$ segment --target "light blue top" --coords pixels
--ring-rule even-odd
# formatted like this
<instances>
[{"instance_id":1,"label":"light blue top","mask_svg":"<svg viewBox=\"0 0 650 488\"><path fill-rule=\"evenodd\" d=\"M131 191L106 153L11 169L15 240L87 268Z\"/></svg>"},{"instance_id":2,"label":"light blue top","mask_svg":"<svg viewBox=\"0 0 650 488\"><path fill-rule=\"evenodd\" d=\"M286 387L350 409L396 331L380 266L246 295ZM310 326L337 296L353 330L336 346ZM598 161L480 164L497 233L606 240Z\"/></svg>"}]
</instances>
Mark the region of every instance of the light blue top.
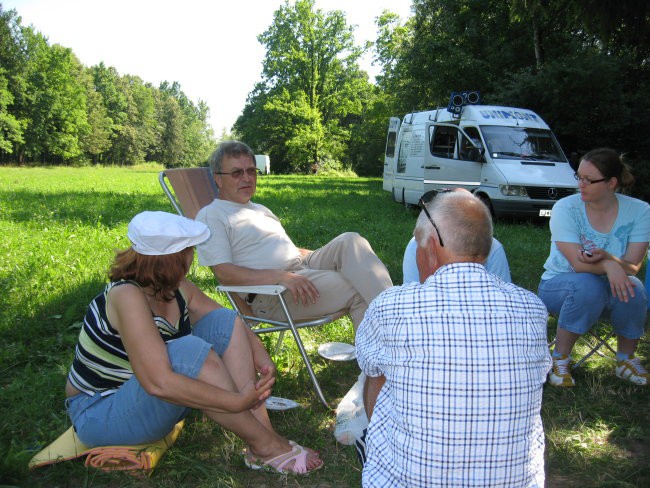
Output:
<instances>
[{"instance_id":1,"label":"light blue top","mask_svg":"<svg viewBox=\"0 0 650 488\"><path fill-rule=\"evenodd\" d=\"M506 282L512 282L511 278L509 266L503 246L499 241L493 238L491 248L485 265L488 272L497 276ZM416 261L416 256L417 242L413 236L406 247L403 259L403 283L419 282L419 273Z\"/></svg>"},{"instance_id":2,"label":"light blue top","mask_svg":"<svg viewBox=\"0 0 650 488\"><path fill-rule=\"evenodd\" d=\"M587 216L585 204L582 200L580 194L572 195L561 199L554 205L550 222L551 238L550 254L544 265L545 271L542 276L541 280L547 280L563 273L574 272L573 268L555 244L555 242L566 242L579 244L586 250L600 248L619 258L625 254L629 243L634 242L648 242L650 237L650 206L644 201L616 193L618 204L618 214L611 230L607 233L602 233L592 228Z\"/></svg>"},{"instance_id":3,"label":"light blue top","mask_svg":"<svg viewBox=\"0 0 650 488\"><path fill-rule=\"evenodd\" d=\"M645 285L648 297L649 295L650 297L650 265L646 264L646 270ZM650 262L650 249L648 252L648 260L646 263ZM648 308L650 311L650 299L648 302Z\"/></svg>"}]
</instances>

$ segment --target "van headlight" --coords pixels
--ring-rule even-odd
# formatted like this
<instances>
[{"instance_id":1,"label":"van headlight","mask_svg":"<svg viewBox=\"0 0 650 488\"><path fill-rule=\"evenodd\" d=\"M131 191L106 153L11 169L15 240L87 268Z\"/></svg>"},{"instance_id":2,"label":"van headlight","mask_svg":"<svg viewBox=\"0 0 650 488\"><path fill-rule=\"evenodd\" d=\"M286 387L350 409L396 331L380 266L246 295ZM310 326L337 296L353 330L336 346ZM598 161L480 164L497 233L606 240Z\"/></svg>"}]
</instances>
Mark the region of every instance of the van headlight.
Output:
<instances>
[{"instance_id":1,"label":"van headlight","mask_svg":"<svg viewBox=\"0 0 650 488\"><path fill-rule=\"evenodd\" d=\"M501 192L505 196L509 196L526 197L528 196L525 186L509 185L500 185L499 188Z\"/></svg>"}]
</instances>

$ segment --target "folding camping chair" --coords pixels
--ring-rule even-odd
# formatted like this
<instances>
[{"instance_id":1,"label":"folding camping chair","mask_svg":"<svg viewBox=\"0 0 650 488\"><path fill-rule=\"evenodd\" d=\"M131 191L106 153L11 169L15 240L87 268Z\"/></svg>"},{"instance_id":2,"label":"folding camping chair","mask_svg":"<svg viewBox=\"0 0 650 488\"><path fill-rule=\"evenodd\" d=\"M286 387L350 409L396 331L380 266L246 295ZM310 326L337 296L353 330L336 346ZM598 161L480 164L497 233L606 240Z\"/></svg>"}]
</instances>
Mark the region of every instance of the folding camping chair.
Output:
<instances>
[{"instance_id":1,"label":"folding camping chair","mask_svg":"<svg viewBox=\"0 0 650 488\"><path fill-rule=\"evenodd\" d=\"M226 286L218 285L217 290L225 293L233 308L249 327L257 334L280 332L276 348L276 354L281 344L285 332L290 331L294 338L314 388L319 399L326 407L330 408L323 394L300 336L299 329L327 324L343 316L345 312L338 313L304 321L296 321L292 318L288 307L282 293L287 289L281 285ZM196 168L179 168L163 170L159 174L159 181L176 212L189 218L194 218L200 209L209 204L217 197L218 189L213 178L210 168L204 167ZM255 317L247 303L241 298L240 294L246 295L251 293L276 296L279 300L286 319L282 321L276 321L265 318Z\"/></svg>"},{"instance_id":2,"label":"folding camping chair","mask_svg":"<svg viewBox=\"0 0 650 488\"><path fill-rule=\"evenodd\" d=\"M575 347L580 343L586 347L587 351L579 360L572 364L571 369L576 369L592 356L596 354L602 357L614 360L616 359L616 351L610 346L609 341L614 335L614 331L610 324L605 324L603 320L599 320L588 332L579 337ZM555 337L549 344L549 348L553 347L556 342Z\"/></svg>"},{"instance_id":3,"label":"folding camping chair","mask_svg":"<svg viewBox=\"0 0 650 488\"><path fill-rule=\"evenodd\" d=\"M211 203L216 197L218 193L218 189L209 168L205 167L195 167L193 168L181 168L164 170L159 173L159 181L163 190L169 199L177 214L193 219L201 208ZM169 181L171 188L167 185L165 180Z\"/></svg>"},{"instance_id":4,"label":"folding camping chair","mask_svg":"<svg viewBox=\"0 0 650 488\"><path fill-rule=\"evenodd\" d=\"M609 341L615 334L611 325L602 317L590 330L579 338L576 344L581 343L587 348L587 353L582 356L579 360L572 365L572 369L576 369L588 359L595 354L616 361L616 351L610 346ZM646 269L645 284L647 292L650 294L650 250L648 250L648 261L646 261ZM549 348L555 346L556 338L549 343ZM650 301L647 308L650 310Z\"/></svg>"}]
</instances>

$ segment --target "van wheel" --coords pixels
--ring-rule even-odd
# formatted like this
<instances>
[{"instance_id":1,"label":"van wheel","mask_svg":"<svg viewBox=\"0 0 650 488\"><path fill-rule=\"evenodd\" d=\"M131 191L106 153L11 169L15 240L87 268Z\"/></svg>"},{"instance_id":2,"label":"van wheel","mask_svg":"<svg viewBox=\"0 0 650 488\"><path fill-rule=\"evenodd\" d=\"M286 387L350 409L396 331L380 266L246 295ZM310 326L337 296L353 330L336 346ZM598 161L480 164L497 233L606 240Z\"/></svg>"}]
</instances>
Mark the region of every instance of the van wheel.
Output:
<instances>
[{"instance_id":1,"label":"van wheel","mask_svg":"<svg viewBox=\"0 0 650 488\"><path fill-rule=\"evenodd\" d=\"M494 219L495 217L494 210L490 200L488 196L482 193L478 193L477 196L486 206L488 209L492 218Z\"/></svg>"}]
</instances>

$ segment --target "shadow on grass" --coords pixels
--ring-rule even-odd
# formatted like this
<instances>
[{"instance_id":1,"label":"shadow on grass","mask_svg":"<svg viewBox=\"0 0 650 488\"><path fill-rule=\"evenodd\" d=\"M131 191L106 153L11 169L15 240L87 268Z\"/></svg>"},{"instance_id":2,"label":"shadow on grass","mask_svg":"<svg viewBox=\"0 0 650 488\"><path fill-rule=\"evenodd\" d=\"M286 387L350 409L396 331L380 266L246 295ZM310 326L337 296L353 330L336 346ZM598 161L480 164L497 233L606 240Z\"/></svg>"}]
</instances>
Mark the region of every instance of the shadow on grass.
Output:
<instances>
[{"instance_id":1,"label":"shadow on grass","mask_svg":"<svg viewBox=\"0 0 650 488\"><path fill-rule=\"evenodd\" d=\"M37 316L23 318L11 332L12 341L17 347L3 350L4 355L14 350L14 355L2 370L0 396L0 450L2 474L0 484L35 487L118 486L201 486L286 486L286 479L275 475L255 472L244 467L242 455L243 442L197 412L192 413L178 441L166 455L150 479L138 480L121 473L109 474L87 469L78 461L70 461L28 472L25 465L30 458L68 428L69 424L63 405L65 379L87 303L103 289L104 281L89 281L43 304ZM337 444L333 436L334 412L324 408L314 393L311 383L291 337L286 337L279 355L275 359L280 367L275 395L295 399L303 407L289 411L269 413L275 428L287 438L320 451L327 466L296 486L360 486L360 473L353 448ZM352 329L348 319L318 329L301 331L321 385L331 405L336 405L356 380L359 372L356 362L330 362L317 355L317 345L327 339L349 341ZM204 269L196 270L197 281L213 282L211 276ZM274 336L264 336L269 345L274 344ZM67 312L49 315L62 309Z\"/></svg>"},{"instance_id":2,"label":"shadow on grass","mask_svg":"<svg viewBox=\"0 0 650 488\"><path fill-rule=\"evenodd\" d=\"M542 414L546 437L546 455L547 487L568 487L600 486L631 487L650 486L650 433L648 429L650 414L650 392L647 387L641 387L624 382L615 376L615 362L610 358L593 356L572 372L577 385L572 388L561 388L545 384ZM643 341L640 354L647 348L647 341ZM576 356L587 351L584 347Z\"/></svg>"},{"instance_id":3,"label":"shadow on grass","mask_svg":"<svg viewBox=\"0 0 650 488\"><path fill-rule=\"evenodd\" d=\"M89 225L100 224L109 227L127 223L138 212L146 210L158 210L173 211L163 195L157 196L142 194L135 195L130 192L123 193L118 190L110 192L72 191L64 193L47 193L35 191L18 190L9 192L0 192L0 201L9 202L3 210L6 219L15 222L60 222L81 221Z\"/></svg>"},{"instance_id":4,"label":"shadow on grass","mask_svg":"<svg viewBox=\"0 0 650 488\"><path fill-rule=\"evenodd\" d=\"M28 476L25 463L39 450L70 426L64 410L64 389L68 367L72 359L76 342L87 304L103 288L103 282L89 281L51 300L45 300L33 316L12 317L11 327L3 327L2 367L0 371L0 457L3 461L2 483L18 482Z\"/></svg>"},{"instance_id":5,"label":"shadow on grass","mask_svg":"<svg viewBox=\"0 0 650 488\"><path fill-rule=\"evenodd\" d=\"M571 371L577 385L572 388L553 387L547 383L544 388L542 412L546 438L546 457L547 487L582 487L586 486L631 487L650 486L650 388L630 384L615 376L615 357L605 349L606 355L592 355L579 367ZM576 361L589 352L590 348L580 339L574 348L572 355ZM650 341L642 337L637 352L639 357L650 358ZM555 336L557 321L555 317L549 317L548 332L550 339ZM612 326L606 321L600 321L594 330L601 334L608 332ZM608 339L609 346L616 350L616 337Z\"/></svg>"},{"instance_id":6,"label":"shadow on grass","mask_svg":"<svg viewBox=\"0 0 650 488\"><path fill-rule=\"evenodd\" d=\"M52 441L69 425L63 407L63 386L78 333L75 323L81 320L87 304L103 287L104 281L93 278L44 295L53 299L37 302L33 312L25 313L11 300L0 303L11 315L0 311L4 344L0 356L0 484L41 487L87 487L266 486L359 486L361 478L353 447L337 444L333 436L334 414L319 404L290 337L286 339L283 351L276 359L279 366L278 380L274 394L298 400L303 408L284 412L272 412L271 418L278 431L292 439L319 450L327 466L307 478L284 478L245 469L241 453L243 443L211 422L204 421L200 413L193 413L176 444L165 456L151 478L140 480L121 473L106 473L86 469L80 462L68 462L27 473L26 462L38 448ZM612 365L591 360L576 372L577 386L569 391L545 386L542 414L547 436L547 486L648 486L648 462L650 389L625 385L614 377ZM380 192L381 181L301 178L298 189L296 177L278 177L267 184L260 178L257 201L268 206L283 220L289 234L299 246L314 247L347 230L360 230L387 264L396 283L401 281L401 256L412 232L418 212L393 202L388 192ZM124 227L134 214L144 209L172 211L163 195L116 190L105 192L92 191L49 194L37 191L0 192L8 220L24 223L26 227L79 221L106 233L106 227ZM549 246L548 227L524 222L496 222L495 235L505 246L516 284L535 290ZM316 355L318 343L335 340L351 343L349 325L345 322L305 332L305 342L327 399L334 405L357 379L358 369L355 363L332 363ZM203 268L190 276L204 291L214 290L214 277ZM638 355L650 359L650 340L642 339ZM38 232L30 232L28 238L40 239ZM66 274L52 279L65 280Z\"/></svg>"}]
</instances>

